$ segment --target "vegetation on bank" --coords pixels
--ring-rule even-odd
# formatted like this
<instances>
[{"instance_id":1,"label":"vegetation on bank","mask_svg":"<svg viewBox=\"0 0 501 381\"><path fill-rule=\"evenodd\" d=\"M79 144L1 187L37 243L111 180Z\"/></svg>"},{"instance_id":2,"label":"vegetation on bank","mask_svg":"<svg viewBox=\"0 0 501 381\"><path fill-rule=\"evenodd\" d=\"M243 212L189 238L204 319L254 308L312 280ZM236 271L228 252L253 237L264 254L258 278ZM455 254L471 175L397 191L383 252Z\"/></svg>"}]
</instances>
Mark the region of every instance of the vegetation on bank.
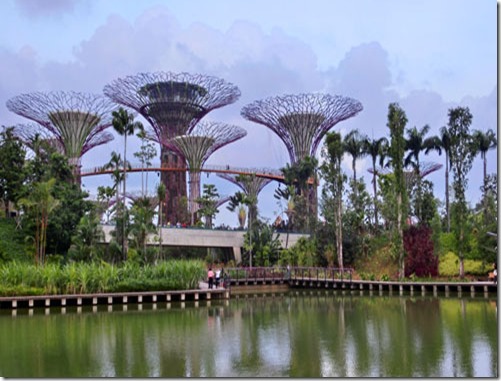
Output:
<instances>
[{"instance_id":1,"label":"vegetation on bank","mask_svg":"<svg viewBox=\"0 0 501 381\"><path fill-rule=\"evenodd\" d=\"M14 261L6 262L0 265L0 296L31 295L76 294L139 291L198 289L200 280L205 277L205 262L198 260L171 260L159 262L155 265L147 264L143 265L127 262L120 265L112 265L105 262L92 263L74 262L65 265L55 264L48 264L41 266Z\"/></svg>"},{"instance_id":2,"label":"vegetation on bank","mask_svg":"<svg viewBox=\"0 0 501 381\"><path fill-rule=\"evenodd\" d=\"M360 278L386 280L440 277L486 276L497 258L497 174L486 173L486 152L496 147L496 137L493 131L468 131L473 119L467 108L450 109L448 127L441 128L439 136L426 137L429 126L408 128L405 113L397 104L391 104L388 113L389 137L369 138L354 130L343 137L337 132L327 133L320 163L309 155L283 168L284 184L279 184L274 194L280 209L276 222L265 221L259 214L256 180L253 176L236 178L248 190L231 196L228 209L236 211L240 227L246 230L241 265L246 266L275 266L352 267ZM1 283L1 293L52 293L171 289L191 287L205 277L204 266L214 262L225 262L227 267L232 266L229 254L217 249L165 248L158 230L163 225L162 206L166 198L165 189L160 183L152 196L143 186L140 195L126 196L127 162L124 138L124 158L114 151L104 167L111 171L111 186L98 186L97 200L91 201L81 187L75 169L55 147L38 135L28 143L21 141L12 128L5 128L0 134L0 203L4 218L0 218L0 263L7 279L15 279L14 283ZM205 183L203 195L196 201L200 207L195 217L189 214L187 197L181 198L178 208L180 223L185 224L196 217L198 226L211 227L218 210L219 193L213 185ZM445 205L434 193L433 184L424 177L440 166L424 166L420 156L431 151L445 152L446 184ZM482 158L484 168L480 199L470 205L465 198L472 160ZM365 156L370 157L372 164L372 195L367 191L364 179L356 176L356 162ZM155 154L140 129L141 150L133 154L147 167ZM281 247L278 234L287 236L292 232L305 232L311 235L292 246ZM174 258L195 262L197 266L166 275L166 269ZM102 223L111 223L115 226L109 246L103 245ZM348 176L340 162L347 156L351 158L353 176ZM133 123L133 118L118 118L121 124ZM155 239L158 245L147 245L147 237ZM315 193L320 180L323 184L321 192ZM449 173L454 178L449 190ZM33 152L27 155L26 146ZM182 266L173 261L172 266Z\"/></svg>"}]
</instances>

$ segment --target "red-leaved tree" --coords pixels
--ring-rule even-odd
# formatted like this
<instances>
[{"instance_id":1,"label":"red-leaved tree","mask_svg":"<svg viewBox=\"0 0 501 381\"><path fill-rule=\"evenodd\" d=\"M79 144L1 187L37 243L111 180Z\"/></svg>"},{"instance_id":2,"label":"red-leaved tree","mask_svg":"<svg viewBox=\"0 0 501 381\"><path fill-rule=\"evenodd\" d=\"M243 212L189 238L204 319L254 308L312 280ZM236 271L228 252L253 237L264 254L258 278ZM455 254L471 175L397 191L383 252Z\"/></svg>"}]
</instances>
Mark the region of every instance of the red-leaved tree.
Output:
<instances>
[{"instance_id":1,"label":"red-leaved tree","mask_svg":"<svg viewBox=\"0 0 501 381\"><path fill-rule=\"evenodd\" d=\"M432 276L438 276L438 258L434 253L434 245L431 238L432 234L431 228L424 226L411 226L404 231L404 249L406 253L405 268L405 275L406 277L414 274L419 277Z\"/></svg>"}]
</instances>

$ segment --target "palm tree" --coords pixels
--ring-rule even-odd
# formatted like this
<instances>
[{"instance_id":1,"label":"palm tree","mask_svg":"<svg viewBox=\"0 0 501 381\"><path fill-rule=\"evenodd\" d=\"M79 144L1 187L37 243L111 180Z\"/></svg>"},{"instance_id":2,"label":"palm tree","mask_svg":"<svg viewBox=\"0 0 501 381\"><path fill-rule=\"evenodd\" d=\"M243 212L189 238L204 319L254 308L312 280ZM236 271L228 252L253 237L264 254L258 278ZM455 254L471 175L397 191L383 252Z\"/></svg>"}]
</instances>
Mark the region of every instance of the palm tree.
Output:
<instances>
[{"instance_id":1,"label":"palm tree","mask_svg":"<svg viewBox=\"0 0 501 381\"><path fill-rule=\"evenodd\" d=\"M480 156L483 161L483 182L485 186L487 176L487 159L486 155L488 151L497 147L497 140L496 135L492 129L490 129L485 132L478 130L474 130L472 134L474 142L474 149L476 154L480 154Z\"/></svg>"},{"instance_id":2,"label":"palm tree","mask_svg":"<svg viewBox=\"0 0 501 381\"><path fill-rule=\"evenodd\" d=\"M419 129L415 126L406 130L408 137L405 141L405 150L409 151L404 160L404 166L412 165L416 173L417 189L416 216L421 220L422 215L421 214L421 181L420 162L419 157L421 152L434 145L434 141L433 138L424 138L430 129L429 125L426 125Z\"/></svg>"},{"instance_id":3,"label":"palm tree","mask_svg":"<svg viewBox=\"0 0 501 381\"><path fill-rule=\"evenodd\" d=\"M484 198L484 217L487 212L487 204L488 200L485 196L487 181L487 159L486 155L488 151L497 147L497 140L496 135L492 129L490 129L485 132L478 130L474 130L472 134L474 145L475 155L479 153L481 158L483 161L483 176Z\"/></svg>"},{"instance_id":4,"label":"palm tree","mask_svg":"<svg viewBox=\"0 0 501 381\"><path fill-rule=\"evenodd\" d=\"M444 126L439 129L440 135L429 138L429 143L425 149L425 155L431 150L436 150L440 156L443 150L445 154L445 192L446 210L447 228L447 232L450 232L450 213L449 190L449 182L450 160L450 156L451 144L450 135L447 127Z\"/></svg>"},{"instance_id":5,"label":"palm tree","mask_svg":"<svg viewBox=\"0 0 501 381\"><path fill-rule=\"evenodd\" d=\"M349 132L345 137L343 141L344 152L349 153L352 157L352 161L353 179L356 183L357 180L356 171L356 161L361 158L365 155L364 149L364 141L367 139L365 135L361 135L357 129L356 129Z\"/></svg>"},{"instance_id":6,"label":"palm tree","mask_svg":"<svg viewBox=\"0 0 501 381\"><path fill-rule=\"evenodd\" d=\"M51 178L50 180L43 182L39 182L34 185L34 188L28 197L19 200L19 204L34 216L35 222L35 235L34 239L35 243L35 258L36 264L44 264L46 243L46 236L49 218L49 216L60 203L60 200L53 198L52 191L56 182L56 178Z\"/></svg>"},{"instance_id":7,"label":"palm tree","mask_svg":"<svg viewBox=\"0 0 501 381\"><path fill-rule=\"evenodd\" d=\"M379 155L380 161L380 165L384 160L385 152L388 145L388 140L384 137L377 139L372 139L366 138L363 142L363 149L364 153L370 156L372 161L373 179L372 178L373 188L374 217L374 226L377 227L378 223L377 193L377 184L376 177L377 173L376 166L376 162Z\"/></svg>"},{"instance_id":8,"label":"palm tree","mask_svg":"<svg viewBox=\"0 0 501 381\"><path fill-rule=\"evenodd\" d=\"M125 208L126 180L126 165L127 161L126 157L127 149L127 135L133 135L136 129L143 130L144 128L141 122L134 122L134 115L129 113L124 108L120 107L117 111L113 111L112 114L113 117L112 122L113 127L118 134L124 137L124 149L123 182L123 200L124 202L123 207ZM122 248L124 257L127 250L127 241L125 235L126 225L124 220L123 229L123 243Z\"/></svg>"}]
</instances>

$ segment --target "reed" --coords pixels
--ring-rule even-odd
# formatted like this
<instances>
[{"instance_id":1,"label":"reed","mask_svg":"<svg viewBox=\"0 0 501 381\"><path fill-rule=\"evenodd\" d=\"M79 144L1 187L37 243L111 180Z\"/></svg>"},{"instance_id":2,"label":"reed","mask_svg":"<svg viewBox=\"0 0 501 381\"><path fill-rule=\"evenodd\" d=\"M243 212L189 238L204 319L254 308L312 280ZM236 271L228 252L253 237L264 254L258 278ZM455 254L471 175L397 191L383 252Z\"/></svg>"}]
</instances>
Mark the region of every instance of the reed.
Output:
<instances>
[{"instance_id":1,"label":"reed","mask_svg":"<svg viewBox=\"0 0 501 381\"><path fill-rule=\"evenodd\" d=\"M5 296L43 294L71 294L105 292L174 290L197 289L199 282L205 277L205 266L202 260L170 260L160 262L156 265L148 264L142 266L132 263L126 263L120 266L115 266L104 262L96 263L73 262L65 265L51 264L40 266L18 262L10 262L0 265L0 294Z\"/></svg>"}]
</instances>

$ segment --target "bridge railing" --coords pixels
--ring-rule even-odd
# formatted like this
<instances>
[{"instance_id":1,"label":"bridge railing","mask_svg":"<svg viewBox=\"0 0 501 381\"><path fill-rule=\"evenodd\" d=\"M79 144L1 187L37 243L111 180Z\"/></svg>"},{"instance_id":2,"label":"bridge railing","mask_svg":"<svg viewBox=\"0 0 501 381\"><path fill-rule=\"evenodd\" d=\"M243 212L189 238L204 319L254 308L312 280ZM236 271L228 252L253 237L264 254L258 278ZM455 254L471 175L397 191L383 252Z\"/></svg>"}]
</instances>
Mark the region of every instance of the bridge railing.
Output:
<instances>
[{"instance_id":1,"label":"bridge railing","mask_svg":"<svg viewBox=\"0 0 501 381\"><path fill-rule=\"evenodd\" d=\"M292 267L291 270L291 280L306 280L317 281L338 280L352 282L352 277L353 269L351 268L318 267Z\"/></svg>"},{"instance_id":2,"label":"bridge railing","mask_svg":"<svg viewBox=\"0 0 501 381\"><path fill-rule=\"evenodd\" d=\"M291 280L307 280L316 281L339 280L348 282L352 281L353 268L317 267L251 267L241 267L239 268L229 268L224 270L227 277L238 282L243 281Z\"/></svg>"}]
</instances>

